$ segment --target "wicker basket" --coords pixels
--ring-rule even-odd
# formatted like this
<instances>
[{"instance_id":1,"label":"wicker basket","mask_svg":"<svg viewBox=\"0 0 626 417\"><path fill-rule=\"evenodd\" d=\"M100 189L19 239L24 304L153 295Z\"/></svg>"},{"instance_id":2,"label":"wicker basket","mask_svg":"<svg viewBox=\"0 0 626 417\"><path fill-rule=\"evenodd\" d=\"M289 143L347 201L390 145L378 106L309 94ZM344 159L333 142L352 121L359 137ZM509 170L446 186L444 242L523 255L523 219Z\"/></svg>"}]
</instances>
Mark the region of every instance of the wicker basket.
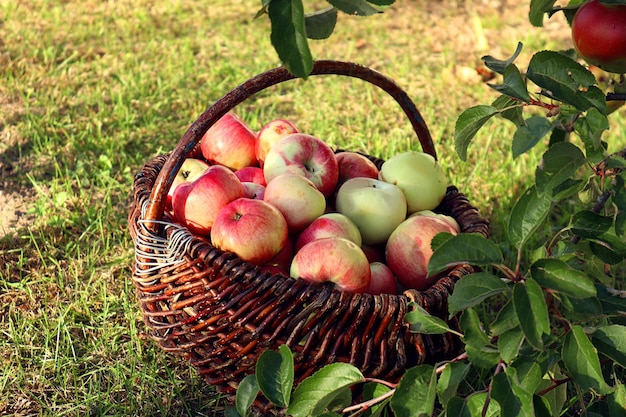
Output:
<instances>
[{"instance_id":1,"label":"wicker basket","mask_svg":"<svg viewBox=\"0 0 626 417\"><path fill-rule=\"evenodd\" d=\"M135 244L136 254L132 277L143 318L151 336L165 351L184 356L217 391L232 397L240 380L253 371L258 356L266 349L276 349L284 343L294 352L296 384L324 365L337 361L348 362L358 367L367 376L397 381L408 367L447 359L458 353L461 344L459 339L451 334L425 335L409 332L403 317L409 310L409 303L414 302L458 329L456 318L448 319L447 301L456 281L473 270L470 265L456 266L426 291L410 290L401 295L371 295L335 291L330 284L315 285L280 274L271 275L229 253L216 249L204 238L192 235L184 228L171 222L164 211L165 196L185 157L198 156L198 144L204 133L223 115L247 98L268 87L294 78L286 69L279 67L248 80L224 96L202 114L190 127L172 152L155 158L141 169L134 182L134 199L129 216L129 229ZM355 77L376 85L395 99L407 116L425 152L436 155L430 134L417 108L405 92L386 76L361 65L337 61L317 61L311 75L331 74ZM455 187L451 186L437 211L454 216L463 232L489 235L488 223ZM385 161L366 155L379 167Z\"/></svg>"}]
</instances>

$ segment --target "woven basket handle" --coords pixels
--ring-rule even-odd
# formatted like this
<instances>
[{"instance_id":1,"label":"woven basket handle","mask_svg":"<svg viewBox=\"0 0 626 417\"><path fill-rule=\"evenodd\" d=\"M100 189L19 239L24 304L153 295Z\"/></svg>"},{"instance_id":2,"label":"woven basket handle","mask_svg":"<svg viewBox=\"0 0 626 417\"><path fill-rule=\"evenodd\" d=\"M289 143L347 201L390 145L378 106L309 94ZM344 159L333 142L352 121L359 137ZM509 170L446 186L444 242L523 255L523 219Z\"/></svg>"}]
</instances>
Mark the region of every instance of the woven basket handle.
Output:
<instances>
[{"instance_id":1,"label":"woven basket handle","mask_svg":"<svg viewBox=\"0 0 626 417\"><path fill-rule=\"evenodd\" d=\"M254 77L243 83L226 94L219 99L198 117L187 130L165 163L152 190L145 215L145 221L160 220L164 213L166 195L174 179L185 159L200 141L206 131L224 115L236 106L253 95L273 85L296 78L283 67L277 67ZM343 75L361 79L377 86L386 92L395 99L408 117L420 143L423 151L437 157L429 130L415 104L406 93L392 80L379 72L358 64L347 62L328 60L315 61L311 75ZM156 232L157 224L149 221L148 225L152 232Z\"/></svg>"}]
</instances>

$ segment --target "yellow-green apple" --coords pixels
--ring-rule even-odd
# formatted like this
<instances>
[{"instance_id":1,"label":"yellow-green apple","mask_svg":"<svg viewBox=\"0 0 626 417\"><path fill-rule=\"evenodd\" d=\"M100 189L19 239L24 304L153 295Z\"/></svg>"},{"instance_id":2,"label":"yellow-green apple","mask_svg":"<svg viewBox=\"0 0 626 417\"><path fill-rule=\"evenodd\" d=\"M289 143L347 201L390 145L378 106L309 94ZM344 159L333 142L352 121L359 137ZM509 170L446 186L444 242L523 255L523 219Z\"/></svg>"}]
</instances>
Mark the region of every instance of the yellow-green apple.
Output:
<instances>
[{"instance_id":1,"label":"yellow-green apple","mask_svg":"<svg viewBox=\"0 0 626 417\"><path fill-rule=\"evenodd\" d=\"M265 178L263 173L263 169L257 166L246 166L235 171L235 175L243 182L253 182L265 186L266 184Z\"/></svg>"},{"instance_id":2,"label":"yellow-green apple","mask_svg":"<svg viewBox=\"0 0 626 417\"><path fill-rule=\"evenodd\" d=\"M377 244L385 242L394 229L406 218L407 210L407 205L404 195L398 186L376 179L360 177L347 180L339 189L336 196L335 204L337 211L349 217L357 226L361 233L363 244Z\"/></svg>"},{"instance_id":3,"label":"yellow-green apple","mask_svg":"<svg viewBox=\"0 0 626 417\"><path fill-rule=\"evenodd\" d=\"M198 178L209 168L209 164L201 159L193 158L186 158L183 162L170 187L166 196L166 211L172 211L172 197L177 186L186 182L192 182Z\"/></svg>"},{"instance_id":4,"label":"yellow-green apple","mask_svg":"<svg viewBox=\"0 0 626 417\"><path fill-rule=\"evenodd\" d=\"M446 221L459 233L462 231L459 224L454 217L444 214L435 212L431 210L422 210L411 214L410 217L422 215L431 216L439 218Z\"/></svg>"},{"instance_id":5,"label":"yellow-green apple","mask_svg":"<svg viewBox=\"0 0 626 417\"><path fill-rule=\"evenodd\" d=\"M398 288L396 279L391 269L383 262L370 262L371 277L370 286L366 292L373 295L386 294L398 294Z\"/></svg>"},{"instance_id":6,"label":"yellow-green apple","mask_svg":"<svg viewBox=\"0 0 626 417\"><path fill-rule=\"evenodd\" d=\"M409 214L422 210L431 210L437 207L443 199L447 190L448 181L441 165L432 155L423 152L409 151L392 156L381 165L379 179L398 186L405 194Z\"/></svg>"},{"instance_id":7,"label":"yellow-green apple","mask_svg":"<svg viewBox=\"0 0 626 417\"><path fill-rule=\"evenodd\" d=\"M296 173L309 179L323 193L325 197L329 197L336 189L338 178L338 166L335 154L331 148L319 138L311 135L300 133L295 133L283 137L272 146L266 156L263 167L265 178L268 183L275 177L286 172Z\"/></svg>"},{"instance_id":8,"label":"yellow-green apple","mask_svg":"<svg viewBox=\"0 0 626 417\"><path fill-rule=\"evenodd\" d=\"M292 260L295 253L294 245L294 241L292 235L288 235L287 240L282 250L275 256L267 262L261 266L262 271L267 271L273 274L276 273L282 273L289 276L289 271Z\"/></svg>"},{"instance_id":9,"label":"yellow-green apple","mask_svg":"<svg viewBox=\"0 0 626 417\"><path fill-rule=\"evenodd\" d=\"M265 201L246 198L239 198L232 201L222 208L216 218L210 233L211 241L214 246L224 251L234 252L242 260L259 265L266 263L278 254L284 247L288 238L288 231L286 221L278 209Z\"/></svg>"},{"instance_id":10,"label":"yellow-green apple","mask_svg":"<svg viewBox=\"0 0 626 417\"><path fill-rule=\"evenodd\" d=\"M265 191L265 186L254 182L242 182L244 189L244 197L254 199L263 200L264 195Z\"/></svg>"},{"instance_id":11,"label":"yellow-green apple","mask_svg":"<svg viewBox=\"0 0 626 417\"><path fill-rule=\"evenodd\" d=\"M283 137L294 133L298 133L297 127L289 120L279 118L271 121L263 126L257 133L256 150L256 156L260 166L264 166L264 161L266 156L273 144Z\"/></svg>"},{"instance_id":12,"label":"yellow-green apple","mask_svg":"<svg viewBox=\"0 0 626 417\"><path fill-rule=\"evenodd\" d=\"M296 252L290 267L290 275L295 278L300 278L312 282L333 282L339 290L351 292L365 292L369 287L371 276L370 266L365 255L357 244L347 239L338 237L330 237L316 240L308 243Z\"/></svg>"},{"instance_id":13,"label":"yellow-green apple","mask_svg":"<svg viewBox=\"0 0 626 417\"><path fill-rule=\"evenodd\" d=\"M209 128L200 141L200 147L202 154L206 160L213 164L221 164L233 170L237 170L244 167L257 165L255 150L256 144L256 133L235 113L229 112L220 118L214 125Z\"/></svg>"},{"instance_id":14,"label":"yellow-green apple","mask_svg":"<svg viewBox=\"0 0 626 417\"><path fill-rule=\"evenodd\" d=\"M326 206L326 199L320 190L309 180L305 177L295 173L286 172L269 180L265 189L264 200L277 207L283 214L287 221L290 233L299 233L318 217L324 214Z\"/></svg>"},{"instance_id":15,"label":"yellow-green apple","mask_svg":"<svg viewBox=\"0 0 626 417\"><path fill-rule=\"evenodd\" d=\"M221 165L212 165L198 178L194 181L181 184L177 186L172 199L174 218L192 232L201 235L208 235L219 211L227 204L236 199L244 196L244 189L242 184L231 170Z\"/></svg>"},{"instance_id":16,"label":"yellow-green apple","mask_svg":"<svg viewBox=\"0 0 626 417\"><path fill-rule=\"evenodd\" d=\"M362 241L359 230L352 220L343 214L335 212L323 214L311 222L298 236L295 246L296 251L309 242L318 239L328 237L343 237L348 239L361 246Z\"/></svg>"},{"instance_id":17,"label":"yellow-green apple","mask_svg":"<svg viewBox=\"0 0 626 417\"><path fill-rule=\"evenodd\" d=\"M365 156L356 152L346 151L337 153L336 157L338 164L339 175L338 180L338 185L343 184L347 179L360 177L364 177L378 179L379 171L378 167L368 158Z\"/></svg>"},{"instance_id":18,"label":"yellow-green apple","mask_svg":"<svg viewBox=\"0 0 626 417\"><path fill-rule=\"evenodd\" d=\"M434 279L427 274L427 267L433 253L431 242L434 236L443 232L455 235L459 232L449 221L433 216L423 215L409 217L393 231L387 242L385 251L386 263L397 277L399 283L408 288L423 290L431 286Z\"/></svg>"}]
</instances>

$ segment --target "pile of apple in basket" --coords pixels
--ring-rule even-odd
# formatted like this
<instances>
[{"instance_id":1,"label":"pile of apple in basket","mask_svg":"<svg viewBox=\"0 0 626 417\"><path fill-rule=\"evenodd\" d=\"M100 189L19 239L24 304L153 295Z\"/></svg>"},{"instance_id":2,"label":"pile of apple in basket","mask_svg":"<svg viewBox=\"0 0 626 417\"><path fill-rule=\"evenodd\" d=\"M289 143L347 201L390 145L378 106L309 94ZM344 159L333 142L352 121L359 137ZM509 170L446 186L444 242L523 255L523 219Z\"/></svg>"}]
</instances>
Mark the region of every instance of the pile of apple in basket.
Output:
<instances>
[{"instance_id":1,"label":"pile of apple in basket","mask_svg":"<svg viewBox=\"0 0 626 417\"><path fill-rule=\"evenodd\" d=\"M332 282L340 291L397 294L408 288L423 291L436 280L427 276L427 265L432 254L431 239L440 232L459 234L459 225L453 217L433 212L445 196L448 182L440 164L430 154L414 151L394 155L378 166L365 156L355 152L335 152L321 139L299 131L289 120L273 119L256 133L237 115L230 111L213 125L201 139L200 148L204 159L186 158L167 195L166 206L174 221L186 227L196 235L210 238L212 245L224 251L234 252L238 257L273 273L281 272L292 277L313 282Z\"/></svg>"}]
</instances>

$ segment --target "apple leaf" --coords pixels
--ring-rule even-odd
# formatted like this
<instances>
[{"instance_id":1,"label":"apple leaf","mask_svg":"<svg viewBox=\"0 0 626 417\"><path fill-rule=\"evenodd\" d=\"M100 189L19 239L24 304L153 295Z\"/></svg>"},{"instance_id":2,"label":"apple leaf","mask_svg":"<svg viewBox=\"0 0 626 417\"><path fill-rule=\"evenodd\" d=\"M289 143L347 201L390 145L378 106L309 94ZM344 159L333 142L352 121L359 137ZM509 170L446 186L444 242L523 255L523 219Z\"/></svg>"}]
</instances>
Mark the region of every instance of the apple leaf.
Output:
<instances>
[{"instance_id":1,"label":"apple leaf","mask_svg":"<svg viewBox=\"0 0 626 417\"><path fill-rule=\"evenodd\" d=\"M500 362L501 358L499 353L496 348L490 345L481 347L477 347L470 345L466 345L465 348L469 361L475 366L479 368L486 369L491 369Z\"/></svg>"},{"instance_id":2,"label":"apple leaf","mask_svg":"<svg viewBox=\"0 0 626 417\"><path fill-rule=\"evenodd\" d=\"M484 266L482 265L498 264L502 262L503 258L502 252L496 243L477 233L462 233L448 239L439 246L432 256L428 265L428 275L430 276L445 270L456 265L467 264Z\"/></svg>"},{"instance_id":3,"label":"apple leaf","mask_svg":"<svg viewBox=\"0 0 626 417\"><path fill-rule=\"evenodd\" d=\"M312 415L332 403L336 396L345 393L345 389L356 383L363 382L364 378L359 369L352 365L345 363L337 362L325 366L307 378L297 386L293 394L292 399L287 409L287 414L296 417L304 417Z\"/></svg>"},{"instance_id":4,"label":"apple leaf","mask_svg":"<svg viewBox=\"0 0 626 417\"><path fill-rule=\"evenodd\" d=\"M497 344L502 360L506 363L510 363L518 354L520 350L524 336L524 335L520 327L516 327L502 333L498 338Z\"/></svg>"},{"instance_id":5,"label":"apple leaf","mask_svg":"<svg viewBox=\"0 0 626 417\"><path fill-rule=\"evenodd\" d=\"M395 392L391 400L390 405L396 417L429 417L433 415L436 396L437 378L435 368L430 365L420 365L408 369L398 384Z\"/></svg>"},{"instance_id":6,"label":"apple leaf","mask_svg":"<svg viewBox=\"0 0 626 417\"><path fill-rule=\"evenodd\" d=\"M382 6L387 6L391 5L396 1L394 0L367 0L367 2L375 5Z\"/></svg>"},{"instance_id":7,"label":"apple leaf","mask_svg":"<svg viewBox=\"0 0 626 417\"><path fill-rule=\"evenodd\" d=\"M594 163L600 161L605 158L604 149L601 138L604 131L609 130L609 124L608 117L596 109L589 109L585 114L578 117L574 123L574 130L579 135L585 146L586 155L590 162Z\"/></svg>"},{"instance_id":8,"label":"apple leaf","mask_svg":"<svg viewBox=\"0 0 626 417\"><path fill-rule=\"evenodd\" d=\"M306 34L309 39L320 40L327 39L333 32L335 28L337 20L337 9L331 6L315 12L305 15L305 24Z\"/></svg>"},{"instance_id":9,"label":"apple leaf","mask_svg":"<svg viewBox=\"0 0 626 417\"><path fill-rule=\"evenodd\" d=\"M363 0L327 0L330 4L339 10L349 15L360 16L369 16L382 12L374 7L370 5L367 1Z\"/></svg>"},{"instance_id":10,"label":"apple leaf","mask_svg":"<svg viewBox=\"0 0 626 417\"><path fill-rule=\"evenodd\" d=\"M492 88L504 95L526 102L530 102L530 98L524 78L518 68L515 64L509 64L506 68L503 75L503 84L487 84Z\"/></svg>"},{"instance_id":11,"label":"apple leaf","mask_svg":"<svg viewBox=\"0 0 626 417\"><path fill-rule=\"evenodd\" d=\"M455 289L448 299L449 313L451 316L458 312L476 305L487 298L504 292L508 290L508 286L498 277L492 274L485 272L477 272L464 277L455 284Z\"/></svg>"},{"instance_id":12,"label":"apple leaf","mask_svg":"<svg viewBox=\"0 0 626 417\"><path fill-rule=\"evenodd\" d=\"M460 158L465 162L467 159L467 149L471 141L480 129L489 119L498 114L498 109L492 106L486 105L480 105L471 107L460 114L455 125L455 149Z\"/></svg>"},{"instance_id":13,"label":"apple leaf","mask_svg":"<svg viewBox=\"0 0 626 417\"><path fill-rule=\"evenodd\" d=\"M492 106L496 108L500 111L500 116L505 119L510 121L517 127L521 126L525 124L523 117L523 104L519 100L515 100L510 97L505 95L502 95L492 102Z\"/></svg>"},{"instance_id":14,"label":"apple leaf","mask_svg":"<svg viewBox=\"0 0 626 417\"><path fill-rule=\"evenodd\" d=\"M517 317L513 303L509 300L500 310L497 315L495 319L490 326L490 334L496 336L502 334L507 331L515 328L519 326L519 321Z\"/></svg>"},{"instance_id":15,"label":"apple leaf","mask_svg":"<svg viewBox=\"0 0 626 417\"><path fill-rule=\"evenodd\" d=\"M491 391L492 398L499 404L503 416L512 417L534 417L533 394L525 390L511 377L505 372L495 375L492 380Z\"/></svg>"},{"instance_id":16,"label":"apple leaf","mask_svg":"<svg viewBox=\"0 0 626 417\"><path fill-rule=\"evenodd\" d=\"M529 21L536 27L543 27L543 22L544 14L551 12L556 1L554 0L531 0L530 4L529 15Z\"/></svg>"},{"instance_id":17,"label":"apple leaf","mask_svg":"<svg viewBox=\"0 0 626 417\"><path fill-rule=\"evenodd\" d=\"M459 385L463 381L469 370L470 366L469 364L458 362L450 362L445 364L437 382L437 386L436 388L439 401L441 404L446 405L450 399L451 399L456 395Z\"/></svg>"},{"instance_id":18,"label":"apple leaf","mask_svg":"<svg viewBox=\"0 0 626 417\"><path fill-rule=\"evenodd\" d=\"M481 58L486 67L495 72L503 75L507 67L518 57L521 52L523 48L523 44L520 42L518 42L516 49L512 56L509 59L501 60L489 55L486 55Z\"/></svg>"},{"instance_id":19,"label":"apple leaf","mask_svg":"<svg viewBox=\"0 0 626 417\"><path fill-rule=\"evenodd\" d=\"M539 165L536 170L535 175L536 186L539 193L549 192L570 178L586 161L585 157L581 150L576 146L569 142L559 142L554 144L545 152Z\"/></svg>"},{"instance_id":20,"label":"apple leaf","mask_svg":"<svg viewBox=\"0 0 626 417\"><path fill-rule=\"evenodd\" d=\"M572 216L571 224L572 232L579 236L587 238L596 238L607 232L613 223L613 218L608 216L604 216L589 210L584 210L576 213Z\"/></svg>"},{"instance_id":21,"label":"apple leaf","mask_svg":"<svg viewBox=\"0 0 626 417\"><path fill-rule=\"evenodd\" d=\"M599 359L596 350L580 325L572 325L570 332L567 333L562 348L562 359L565 367L576 383L580 385L583 390L593 389L601 394L606 394L611 391L611 387L606 384L602 372Z\"/></svg>"},{"instance_id":22,"label":"apple leaf","mask_svg":"<svg viewBox=\"0 0 626 417\"><path fill-rule=\"evenodd\" d=\"M270 350L263 351L257 360L256 369L256 375L259 388L265 397L280 407L285 407L289 404L294 378L294 367L293 356L288 346L281 345L278 352Z\"/></svg>"},{"instance_id":23,"label":"apple leaf","mask_svg":"<svg viewBox=\"0 0 626 417\"><path fill-rule=\"evenodd\" d=\"M295 76L306 79L313 69L313 59L309 48L305 26L305 21L304 8L301 0L272 0L268 6L268 13L271 24L271 30L270 39L280 59L288 70Z\"/></svg>"},{"instance_id":24,"label":"apple leaf","mask_svg":"<svg viewBox=\"0 0 626 417\"><path fill-rule=\"evenodd\" d=\"M527 240L543 223L547 216L552 203L551 199L547 193L542 194L538 194L535 186L531 186L520 197L513 208L509 219L508 228L508 234L511 243L518 248L523 246Z\"/></svg>"},{"instance_id":25,"label":"apple leaf","mask_svg":"<svg viewBox=\"0 0 626 417\"><path fill-rule=\"evenodd\" d=\"M447 404L445 416L454 417L497 417L501 415L499 406L496 401L488 401L487 394L483 391L479 391L471 394L465 398L453 397ZM488 410L484 410L486 404Z\"/></svg>"},{"instance_id":26,"label":"apple leaf","mask_svg":"<svg viewBox=\"0 0 626 417\"><path fill-rule=\"evenodd\" d=\"M248 375L240 382L236 392L236 396L235 403L236 409L241 416L246 416L248 411L255 400L260 390L256 375Z\"/></svg>"},{"instance_id":27,"label":"apple leaf","mask_svg":"<svg viewBox=\"0 0 626 417\"><path fill-rule=\"evenodd\" d=\"M626 368L626 326L615 324L599 327L592 335L592 341L593 343L601 353L610 358L623 367Z\"/></svg>"},{"instance_id":28,"label":"apple leaf","mask_svg":"<svg viewBox=\"0 0 626 417\"><path fill-rule=\"evenodd\" d=\"M514 134L512 142L512 148L513 158L516 158L531 149L544 137L554 129L553 125L549 120L544 117L538 116L532 116L525 120L523 125L518 128Z\"/></svg>"},{"instance_id":29,"label":"apple leaf","mask_svg":"<svg viewBox=\"0 0 626 417\"><path fill-rule=\"evenodd\" d=\"M543 349L543 344L542 335L550 333L550 321L547 306L542 289L537 282L532 279L527 279L524 284L518 283L514 285L512 299L521 329L526 339L532 346L538 350Z\"/></svg>"},{"instance_id":30,"label":"apple leaf","mask_svg":"<svg viewBox=\"0 0 626 417\"><path fill-rule=\"evenodd\" d=\"M413 309L404 316L405 321L410 324L410 330L415 333L432 334L438 334L447 333L451 331L448 325L440 318L433 316L420 306L414 303L409 304Z\"/></svg>"},{"instance_id":31,"label":"apple leaf","mask_svg":"<svg viewBox=\"0 0 626 417\"><path fill-rule=\"evenodd\" d=\"M571 267L566 263L558 259L540 259L530 266L531 275L536 282L543 287L551 289L575 298L587 298L596 296L596 289L591 279L586 274Z\"/></svg>"},{"instance_id":32,"label":"apple leaf","mask_svg":"<svg viewBox=\"0 0 626 417\"><path fill-rule=\"evenodd\" d=\"M626 416L626 384L621 383L615 385L615 389L612 393L607 396L607 399L609 411L609 415L615 417L622 417Z\"/></svg>"},{"instance_id":33,"label":"apple leaf","mask_svg":"<svg viewBox=\"0 0 626 417\"><path fill-rule=\"evenodd\" d=\"M459 320L459 324L464 336L463 340L465 344L481 347L489 344L490 340L486 333L479 317L475 310L473 308L469 308L464 310Z\"/></svg>"}]
</instances>

